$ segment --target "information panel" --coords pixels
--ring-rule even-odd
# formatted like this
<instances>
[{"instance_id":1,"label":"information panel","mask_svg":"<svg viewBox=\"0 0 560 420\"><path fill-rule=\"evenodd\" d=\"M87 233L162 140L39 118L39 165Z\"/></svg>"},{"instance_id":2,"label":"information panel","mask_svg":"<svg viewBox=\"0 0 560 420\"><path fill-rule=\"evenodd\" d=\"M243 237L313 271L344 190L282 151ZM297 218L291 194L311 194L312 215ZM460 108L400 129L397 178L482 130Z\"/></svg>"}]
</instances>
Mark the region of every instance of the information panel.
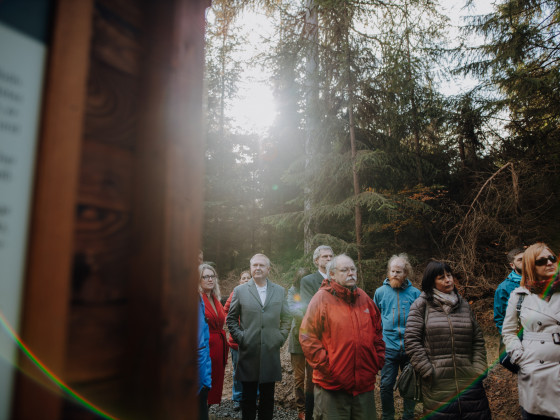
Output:
<instances>
[{"instance_id":1,"label":"information panel","mask_svg":"<svg viewBox=\"0 0 560 420\"><path fill-rule=\"evenodd\" d=\"M17 15L23 3L30 3L25 1L20 2L16 8L9 8L10 1L5 1L0 10L0 310L1 314L0 343L0 419L9 419L13 392L14 375L16 371L16 354L17 344L9 329L19 332L22 296L24 284L28 229L33 189L33 184L46 49L45 42L17 25L18 17L8 13L15 11ZM43 22L48 22L48 16L41 16Z\"/></svg>"}]
</instances>

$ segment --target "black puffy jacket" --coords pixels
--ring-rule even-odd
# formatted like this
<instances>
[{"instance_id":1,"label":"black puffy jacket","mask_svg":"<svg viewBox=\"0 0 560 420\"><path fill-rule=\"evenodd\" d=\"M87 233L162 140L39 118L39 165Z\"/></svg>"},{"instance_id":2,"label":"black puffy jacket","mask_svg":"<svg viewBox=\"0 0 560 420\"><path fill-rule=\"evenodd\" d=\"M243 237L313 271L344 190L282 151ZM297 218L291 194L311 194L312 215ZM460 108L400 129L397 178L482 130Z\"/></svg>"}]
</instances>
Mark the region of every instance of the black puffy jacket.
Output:
<instances>
[{"instance_id":1,"label":"black puffy jacket","mask_svg":"<svg viewBox=\"0 0 560 420\"><path fill-rule=\"evenodd\" d=\"M459 296L458 302L447 315L438 300L429 299L427 293L423 292L411 307L405 330L405 349L414 368L424 379L422 386L425 412L434 413L429 418L446 419L491 419L487 397L481 382L486 373L487 366L485 345L483 335L466 301ZM429 311L425 319L425 310Z\"/></svg>"}]
</instances>

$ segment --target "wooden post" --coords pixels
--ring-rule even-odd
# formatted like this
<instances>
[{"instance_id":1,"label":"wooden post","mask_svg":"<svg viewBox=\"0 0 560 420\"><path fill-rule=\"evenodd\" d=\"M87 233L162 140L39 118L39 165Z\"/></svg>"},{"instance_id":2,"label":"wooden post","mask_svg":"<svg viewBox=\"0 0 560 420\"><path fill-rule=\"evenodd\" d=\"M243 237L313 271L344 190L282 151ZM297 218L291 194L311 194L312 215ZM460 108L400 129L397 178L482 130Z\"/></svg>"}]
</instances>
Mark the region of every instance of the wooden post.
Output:
<instances>
[{"instance_id":1,"label":"wooden post","mask_svg":"<svg viewBox=\"0 0 560 420\"><path fill-rule=\"evenodd\" d=\"M129 352L130 365L128 395L131 419L173 419L196 418L197 356L196 348L198 291L197 256L201 241L203 166L202 109L204 53L204 33L206 0L152 1L151 26L147 29L148 51L140 98L142 109L137 147L136 190L134 202L133 255L130 280L130 322L131 338Z\"/></svg>"},{"instance_id":2,"label":"wooden post","mask_svg":"<svg viewBox=\"0 0 560 420\"><path fill-rule=\"evenodd\" d=\"M56 374L64 378L64 361L66 356L67 328L73 247L75 197L77 188L83 116L84 112L90 43L92 12L92 0L58 0L53 25L52 42L49 54L40 138L38 145L34 201L31 219L26 284L24 295L22 323L22 337L24 342L40 360ZM47 420L60 418L61 402L52 385L25 356L20 355L20 364L23 373L18 375L16 389L16 402L14 406L14 418L27 419L39 418Z\"/></svg>"}]
</instances>

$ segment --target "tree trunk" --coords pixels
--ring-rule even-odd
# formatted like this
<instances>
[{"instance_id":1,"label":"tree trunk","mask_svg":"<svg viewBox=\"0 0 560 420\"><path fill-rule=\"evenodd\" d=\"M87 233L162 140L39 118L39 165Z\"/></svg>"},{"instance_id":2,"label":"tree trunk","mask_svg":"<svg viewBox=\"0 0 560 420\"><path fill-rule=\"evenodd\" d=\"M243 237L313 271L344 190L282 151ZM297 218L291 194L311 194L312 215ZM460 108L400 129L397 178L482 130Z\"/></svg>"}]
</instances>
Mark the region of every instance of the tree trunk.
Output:
<instances>
[{"instance_id":1,"label":"tree trunk","mask_svg":"<svg viewBox=\"0 0 560 420\"><path fill-rule=\"evenodd\" d=\"M352 61L348 30L349 32L349 17L346 15L345 27L346 55L347 61L346 65L348 97L348 105L349 129L351 148L352 167L354 195L356 198L360 193L360 189L359 178L356 159L357 157L357 151L355 133L355 124L353 111L354 101L354 84L352 76L351 63ZM358 278L361 285L363 285L361 264L362 254L362 240L361 236L362 226L362 218L360 206L357 202L355 205L355 236L358 255Z\"/></svg>"},{"instance_id":2,"label":"tree trunk","mask_svg":"<svg viewBox=\"0 0 560 420\"><path fill-rule=\"evenodd\" d=\"M311 162L315 151L315 140L318 123L317 113L318 97L317 74L318 47L317 49L318 37L318 12L313 0L306 0L305 4L306 14L303 35L307 42L307 51L305 71L305 83L306 117L306 129L304 149L305 151L305 174L306 184L304 188L304 252L307 254L311 252L313 233L311 225L311 217L312 205L310 181Z\"/></svg>"}]
</instances>

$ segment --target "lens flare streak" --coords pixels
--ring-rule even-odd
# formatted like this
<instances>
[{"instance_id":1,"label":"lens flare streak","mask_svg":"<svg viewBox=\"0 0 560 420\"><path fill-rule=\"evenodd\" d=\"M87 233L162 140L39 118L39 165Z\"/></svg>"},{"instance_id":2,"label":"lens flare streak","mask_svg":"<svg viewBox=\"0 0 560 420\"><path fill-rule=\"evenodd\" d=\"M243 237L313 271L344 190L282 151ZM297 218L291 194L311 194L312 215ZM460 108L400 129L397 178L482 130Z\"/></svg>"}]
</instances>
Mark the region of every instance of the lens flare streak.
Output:
<instances>
[{"instance_id":1,"label":"lens flare streak","mask_svg":"<svg viewBox=\"0 0 560 420\"><path fill-rule=\"evenodd\" d=\"M2 312L0 310L0 322L8 334L10 336L20 349L31 361L46 377L63 391L63 393L67 395L85 407L102 417L109 420L117 420L117 418L104 411L90 402L73 390L44 365L23 342L16 332L12 328Z\"/></svg>"}]
</instances>

